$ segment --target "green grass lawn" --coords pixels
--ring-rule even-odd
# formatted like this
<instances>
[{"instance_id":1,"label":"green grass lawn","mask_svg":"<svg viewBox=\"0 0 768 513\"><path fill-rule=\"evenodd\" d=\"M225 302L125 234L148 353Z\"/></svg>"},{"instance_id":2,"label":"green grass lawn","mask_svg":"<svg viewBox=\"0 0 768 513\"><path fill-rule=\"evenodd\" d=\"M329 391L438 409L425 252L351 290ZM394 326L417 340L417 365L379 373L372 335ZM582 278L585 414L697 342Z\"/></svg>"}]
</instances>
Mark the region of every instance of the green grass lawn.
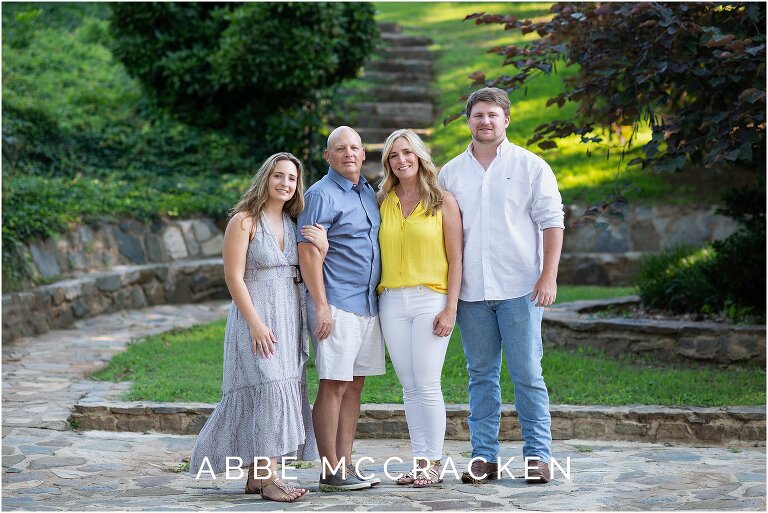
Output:
<instances>
[{"instance_id":1,"label":"green grass lawn","mask_svg":"<svg viewBox=\"0 0 768 513\"><path fill-rule=\"evenodd\" d=\"M728 405L765 405L765 371L754 367L734 367L727 369L712 367L694 368L659 364L648 359L632 358L612 359L593 352L547 348L543 360L544 374L553 404L598 404L609 405L642 404L713 406ZM92 376L99 380L134 381L126 400L218 402L221 392L224 321L184 330L158 335L129 345L128 350L113 357L107 368ZM451 339L443 371L442 384L447 403L468 403L466 363L459 334L457 329ZM388 358L385 376L367 378L362 401L369 403L402 403L401 389ZM632 292L629 288L582 287L561 286L558 300L593 299L625 295ZM309 396L313 402L317 391L317 374L311 359L308 368ZM504 403L513 403L513 387L509 379L501 379ZM505 362L502 374L507 374Z\"/></svg>"},{"instance_id":2,"label":"green grass lawn","mask_svg":"<svg viewBox=\"0 0 768 513\"><path fill-rule=\"evenodd\" d=\"M469 74L477 70L485 71L488 77L514 73L514 67L501 67L503 58L485 51L493 46L526 43L539 36L532 33L524 36L517 30L504 31L502 25L477 25L472 21L461 21L469 14L479 12L494 14L513 14L522 19L541 19L548 15L549 3L449 2L376 2L377 20L383 22L397 22L405 33L428 36L435 42L432 48L437 54L435 87L440 93L437 101L438 115L430 142L435 162L440 166L465 149L470 139L470 133L463 117L443 128L441 120L463 109L464 102L458 98L471 92ZM557 177L564 203L587 205L606 198L616 187L619 164L618 151L611 150L611 158L607 158L603 147L591 144L592 158L586 155L587 146L576 137L558 142L559 148L544 151L534 145L529 149L542 156L551 166ZM671 180L669 174L659 174L633 167L630 171L623 168L618 176L620 184L631 182L638 190L627 194L630 201L643 204L663 203L670 204L718 203L723 181L729 179L723 172L715 183L703 185L700 171L681 173ZM568 119L576 113L573 105L546 107L546 101L560 92L563 78L573 74L574 69L558 65L558 74L538 77L526 90L518 90L511 94L511 121L507 133L513 143L524 146L536 126L557 118ZM650 129L643 128L626 162L639 154L639 145L650 140Z\"/></svg>"}]
</instances>

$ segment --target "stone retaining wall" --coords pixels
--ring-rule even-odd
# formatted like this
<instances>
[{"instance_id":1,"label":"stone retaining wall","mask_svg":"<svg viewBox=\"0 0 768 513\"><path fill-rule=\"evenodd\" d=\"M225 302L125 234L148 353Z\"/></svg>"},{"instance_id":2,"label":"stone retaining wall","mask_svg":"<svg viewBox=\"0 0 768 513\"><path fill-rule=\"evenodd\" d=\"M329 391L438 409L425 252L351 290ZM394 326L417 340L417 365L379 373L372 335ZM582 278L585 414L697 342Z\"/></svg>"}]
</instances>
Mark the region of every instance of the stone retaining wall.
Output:
<instances>
[{"instance_id":1,"label":"stone retaining wall","mask_svg":"<svg viewBox=\"0 0 768 513\"><path fill-rule=\"evenodd\" d=\"M96 272L120 265L141 265L221 256L223 241L223 229L208 217L184 220L166 219L146 224L130 220L115 224L102 222L94 226L82 225L63 235L43 240L35 240L23 247L35 275L44 279L60 279ZM715 207L702 208L669 206L644 207L635 206L628 209L627 222L613 224L603 231L590 226L575 228L570 226L584 210L579 206L569 206L565 208L567 229L564 242L561 283L619 284L628 283L635 275L641 252L656 251L681 242L702 245L731 234L737 226L731 219L714 214ZM619 256L593 255L596 253L614 253Z\"/></svg>"},{"instance_id":2,"label":"stone retaining wall","mask_svg":"<svg viewBox=\"0 0 768 513\"><path fill-rule=\"evenodd\" d=\"M692 206L646 206L634 205L625 210L625 222L617 221L611 222L606 229L599 229L592 226L573 228L572 224L584 213L584 206L570 205L565 207L567 229L565 233L563 253L602 253L655 252L683 243L699 246L727 237L737 229L737 225L732 219L715 213L717 206L696 207Z\"/></svg>"},{"instance_id":3,"label":"stone retaining wall","mask_svg":"<svg viewBox=\"0 0 768 513\"><path fill-rule=\"evenodd\" d=\"M76 320L125 309L133 309L162 304L182 304L214 299L228 299L229 295L224 279L222 258L201 260L189 260L171 263L162 263L139 266L118 266L107 272L91 274L21 292L2 295L2 337L5 342L21 337L44 333L50 330L69 327Z\"/></svg>"},{"instance_id":4,"label":"stone retaining wall","mask_svg":"<svg viewBox=\"0 0 768 513\"><path fill-rule=\"evenodd\" d=\"M82 225L63 235L41 241L37 240L26 245L25 249L29 261L33 263L33 271L43 278L54 279L62 277L71 277L107 269L120 265L142 265L152 263L172 262L178 260L220 257L223 245L223 232L210 218L201 217L196 219L182 220L166 219L147 224L130 220L115 224L103 222L94 226Z\"/></svg>"},{"instance_id":5,"label":"stone retaining wall","mask_svg":"<svg viewBox=\"0 0 768 513\"><path fill-rule=\"evenodd\" d=\"M640 252L628 252L624 253L563 253L560 260L557 283L572 285L615 286L633 286L640 272L642 260L644 253Z\"/></svg>"},{"instance_id":6,"label":"stone retaining wall","mask_svg":"<svg viewBox=\"0 0 768 513\"><path fill-rule=\"evenodd\" d=\"M552 420L552 434L554 439L577 439L622 440L650 442L670 442L695 445L718 446L737 444L764 444L766 439L766 412L764 406L750 407L706 408L643 406L616 407L552 405L550 409ZM216 405L201 403L127 403L95 403L77 404L70 420L81 429L116 431L152 431L190 435L198 433ZM357 438L409 438L403 405L397 404L363 404L361 410L357 433ZM447 422L446 439L469 440L467 418L469 413L467 405L447 405ZM514 405L504 405L499 440L521 440L521 432Z\"/></svg>"},{"instance_id":7,"label":"stone retaining wall","mask_svg":"<svg viewBox=\"0 0 768 513\"><path fill-rule=\"evenodd\" d=\"M31 290L3 295L3 338L7 340L69 326L78 319L127 308L227 297L221 265L196 259L221 255L223 232L211 219L202 217L188 220L163 220L150 224L128 221L117 224L101 223L95 227L80 226L63 236L30 243L25 250L38 278L64 280ZM631 285L638 272L642 251L654 251L681 240L698 245L725 236L733 231L734 225L729 219L714 214L714 208L672 207L638 207L629 208L627 222L602 231L589 227L566 230L565 248L561 261L559 282L563 284ZM580 207L567 207L569 221L582 212ZM585 249L602 253L584 253ZM561 338L553 332L552 339Z\"/></svg>"},{"instance_id":8,"label":"stone retaining wall","mask_svg":"<svg viewBox=\"0 0 768 513\"><path fill-rule=\"evenodd\" d=\"M649 354L666 361L709 362L721 364L742 363L748 362L764 367L766 363L766 326L750 326L725 323L640 319L618 317L599 317L595 313L608 308L639 302L637 295L612 300L582 301L557 305L546 310L542 324L542 337L545 344L569 348L592 347L612 356L629 353L640 354Z\"/></svg>"}]
</instances>

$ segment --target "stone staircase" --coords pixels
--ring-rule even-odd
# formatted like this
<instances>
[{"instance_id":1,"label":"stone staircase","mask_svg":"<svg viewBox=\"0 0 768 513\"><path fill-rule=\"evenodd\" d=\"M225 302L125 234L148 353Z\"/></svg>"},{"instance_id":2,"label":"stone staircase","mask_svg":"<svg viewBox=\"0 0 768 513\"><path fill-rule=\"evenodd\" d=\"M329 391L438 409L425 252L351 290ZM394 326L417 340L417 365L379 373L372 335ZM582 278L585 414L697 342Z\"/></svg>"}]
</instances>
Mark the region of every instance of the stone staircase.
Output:
<instances>
[{"instance_id":1,"label":"stone staircase","mask_svg":"<svg viewBox=\"0 0 768 513\"><path fill-rule=\"evenodd\" d=\"M429 138L436 113L434 106L435 93L432 84L434 77L433 62L435 57L428 47L432 42L430 38L402 34L399 25L390 23L379 24L381 39L374 59L367 65L360 81L361 88L342 90L342 94L349 94L351 100L344 110L350 115L348 119L336 118L331 120L337 125L350 124L359 132L366 150L366 160L363 166L363 175L375 182L382 176L381 155L383 144L389 134L400 128L411 128L425 140Z\"/></svg>"}]
</instances>

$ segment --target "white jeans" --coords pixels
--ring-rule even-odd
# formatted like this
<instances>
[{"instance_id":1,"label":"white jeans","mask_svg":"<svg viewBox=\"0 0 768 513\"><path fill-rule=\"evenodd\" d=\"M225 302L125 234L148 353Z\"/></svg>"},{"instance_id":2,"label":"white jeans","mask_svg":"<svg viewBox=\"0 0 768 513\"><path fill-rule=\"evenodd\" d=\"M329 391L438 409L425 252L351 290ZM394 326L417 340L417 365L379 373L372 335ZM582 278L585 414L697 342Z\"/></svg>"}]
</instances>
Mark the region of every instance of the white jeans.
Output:
<instances>
[{"instance_id":1,"label":"white jeans","mask_svg":"<svg viewBox=\"0 0 768 513\"><path fill-rule=\"evenodd\" d=\"M447 296L423 286L395 289L385 289L379 297L379 312L382 332L392 363L403 389L403 399L412 447L413 455L434 460L441 459L446 427L446 412L441 387L441 373L450 337L439 337L432 334L434 318L446 307Z\"/></svg>"}]
</instances>

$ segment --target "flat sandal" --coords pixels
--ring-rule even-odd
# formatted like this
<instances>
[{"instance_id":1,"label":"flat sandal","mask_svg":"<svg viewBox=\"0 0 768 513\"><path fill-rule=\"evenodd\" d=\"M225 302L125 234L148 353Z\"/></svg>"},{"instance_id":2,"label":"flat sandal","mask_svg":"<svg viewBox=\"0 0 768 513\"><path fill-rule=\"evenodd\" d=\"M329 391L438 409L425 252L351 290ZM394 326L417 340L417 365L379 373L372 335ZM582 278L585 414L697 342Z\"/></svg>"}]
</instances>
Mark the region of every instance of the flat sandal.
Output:
<instances>
[{"instance_id":1,"label":"flat sandal","mask_svg":"<svg viewBox=\"0 0 768 513\"><path fill-rule=\"evenodd\" d=\"M264 481L259 489L259 492L263 500L268 500L278 502L289 502L287 503L296 502L309 492L305 489L303 493L292 499L287 499L290 495L298 490L297 488L288 483L283 482L282 484L277 481L277 478L273 478L264 483ZM264 490L268 485L273 485L282 491L283 495L279 498L275 499L267 496L264 494Z\"/></svg>"},{"instance_id":2,"label":"flat sandal","mask_svg":"<svg viewBox=\"0 0 768 513\"><path fill-rule=\"evenodd\" d=\"M254 469L253 465L248 467L248 475L246 480L244 494L261 494L262 487L258 487L253 489L249 488L249 481L257 479L254 475Z\"/></svg>"},{"instance_id":3,"label":"flat sandal","mask_svg":"<svg viewBox=\"0 0 768 513\"><path fill-rule=\"evenodd\" d=\"M434 486L444 481L440 478L438 469L441 467L441 460L430 461L429 466L425 469L421 469L422 471L417 473L417 476L414 480L413 488L424 488ZM419 479L427 482L420 484L415 482L418 478ZM421 477L418 476L419 473Z\"/></svg>"},{"instance_id":4,"label":"flat sandal","mask_svg":"<svg viewBox=\"0 0 768 513\"><path fill-rule=\"evenodd\" d=\"M409 472L401 476L396 480L396 484L399 485L408 485L412 484L415 480L414 473L414 471L409 471Z\"/></svg>"},{"instance_id":5,"label":"flat sandal","mask_svg":"<svg viewBox=\"0 0 768 513\"><path fill-rule=\"evenodd\" d=\"M276 477L264 483L263 478L254 475L254 467L250 465L244 491L245 494L261 494L262 499L283 502L293 502L304 496L309 491L307 490L293 500L282 500L298 489L290 484L284 483L282 486L276 482ZM285 493L280 499L273 499L264 495L263 490L268 485L273 484ZM249 481L257 479L261 479L261 486L252 489L248 485Z\"/></svg>"}]
</instances>

